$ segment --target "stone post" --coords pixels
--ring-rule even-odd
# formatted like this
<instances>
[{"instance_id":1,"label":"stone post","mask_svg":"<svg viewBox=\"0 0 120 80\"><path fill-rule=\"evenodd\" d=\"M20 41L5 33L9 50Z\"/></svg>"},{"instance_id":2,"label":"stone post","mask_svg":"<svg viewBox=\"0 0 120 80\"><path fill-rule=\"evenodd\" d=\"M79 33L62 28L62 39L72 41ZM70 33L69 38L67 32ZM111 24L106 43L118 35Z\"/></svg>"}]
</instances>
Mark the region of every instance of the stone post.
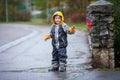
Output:
<instances>
[{"instance_id":1,"label":"stone post","mask_svg":"<svg viewBox=\"0 0 120 80\"><path fill-rule=\"evenodd\" d=\"M90 22L90 25L93 27L89 28L89 39L90 47L93 59L93 66L96 67L101 67L114 68L114 42L113 38L114 34L113 35L114 28L113 30L114 26L113 24L114 20L113 13L114 13L114 9L113 4L104 0L101 0L97 1L91 4L87 7L87 20L91 21Z\"/></svg>"}]
</instances>

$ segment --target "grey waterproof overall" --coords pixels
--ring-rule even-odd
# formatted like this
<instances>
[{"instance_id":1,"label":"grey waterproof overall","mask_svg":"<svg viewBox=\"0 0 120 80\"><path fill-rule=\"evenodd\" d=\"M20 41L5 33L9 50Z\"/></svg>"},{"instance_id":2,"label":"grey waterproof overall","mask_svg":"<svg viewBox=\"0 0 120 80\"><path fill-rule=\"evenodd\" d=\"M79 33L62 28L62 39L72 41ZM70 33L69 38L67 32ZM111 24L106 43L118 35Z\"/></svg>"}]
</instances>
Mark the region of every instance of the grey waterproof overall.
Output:
<instances>
[{"instance_id":1,"label":"grey waterproof overall","mask_svg":"<svg viewBox=\"0 0 120 80\"><path fill-rule=\"evenodd\" d=\"M66 24L65 26L65 22L63 25L52 26L51 33L50 33L52 40L53 51L52 54L52 64L57 63L57 64L62 63L66 64L67 62L66 63L67 56L66 52L67 54L66 48L68 44L67 37L68 30L68 26Z\"/></svg>"}]
</instances>

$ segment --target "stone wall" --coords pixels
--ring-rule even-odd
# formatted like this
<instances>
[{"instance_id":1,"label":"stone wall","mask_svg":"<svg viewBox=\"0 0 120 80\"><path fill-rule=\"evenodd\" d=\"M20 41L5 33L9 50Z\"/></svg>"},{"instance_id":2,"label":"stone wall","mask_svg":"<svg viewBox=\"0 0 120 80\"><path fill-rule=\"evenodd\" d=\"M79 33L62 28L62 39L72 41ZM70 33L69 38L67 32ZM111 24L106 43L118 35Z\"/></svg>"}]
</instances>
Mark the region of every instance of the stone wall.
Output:
<instances>
[{"instance_id":1,"label":"stone wall","mask_svg":"<svg viewBox=\"0 0 120 80\"><path fill-rule=\"evenodd\" d=\"M90 19L91 24L92 28L89 29L89 33L90 39L89 41L91 41L90 44L91 50L93 57L93 66L96 67L103 67L114 68L114 42L113 44L114 40L113 38L114 34L113 35L114 28L113 30L114 26L113 24L114 20L113 14L114 12L114 8L112 3L102 0L100 0L94 3L89 5L87 9L87 15L89 15L87 19Z\"/></svg>"}]
</instances>

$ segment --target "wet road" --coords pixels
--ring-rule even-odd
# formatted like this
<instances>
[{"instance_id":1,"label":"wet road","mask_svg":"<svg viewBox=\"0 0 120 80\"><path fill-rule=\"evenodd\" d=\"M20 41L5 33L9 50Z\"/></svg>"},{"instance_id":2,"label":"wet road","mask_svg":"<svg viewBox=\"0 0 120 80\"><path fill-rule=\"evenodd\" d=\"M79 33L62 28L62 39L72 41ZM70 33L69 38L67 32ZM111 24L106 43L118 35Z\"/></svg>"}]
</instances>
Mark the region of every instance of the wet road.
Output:
<instances>
[{"instance_id":1,"label":"wet road","mask_svg":"<svg viewBox=\"0 0 120 80\"><path fill-rule=\"evenodd\" d=\"M10 24L8 25L0 24L0 46L1 46L15 40L20 38L21 37L22 37L29 34L29 32L30 34L32 30L27 30L27 28L22 28L22 26L20 25L14 25ZM26 26L27 26L27 25L26 24Z\"/></svg>"},{"instance_id":2,"label":"wet road","mask_svg":"<svg viewBox=\"0 0 120 80\"><path fill-rule=\"evenodd\" d=\"M102 80L106 80L108 77L108 80L113 80L113 79L110 78L109 75L114 75L116 76L119 72L115 75L116 72L114 74L114 72L108 75L104 76L105 75L101 74L106 72L92 71L87 70L91 68L91 64L88 63L91 61L91 55L89 52L89 48L87 42L87 37L84 32L80 31L76 30L78 31L73 35L69 35L68 38L68 40L69 44L67 50L68 58L67 71L65 72L48 72L49 67L50 69L51 63L51 53L52 51L51 40L50 40L46 42L44 40L44 35L47 33L49 33L50 27L46 26L42 26L26 25L20 24L22 25L14 24L15 25L9 24L5 24L1 25L0 23L0 27L3 26L9 26L12 30L15 33L11 35L9 34L8 42L1 45L0 48L0 80ZM2 40L6 40L6 36L2 38ZM118 76L115 80L119 80ZM19 30L19 36L17 33ZM103 78L102 78L99 76L103 76ZM13 39L12 37L14 37L14 41ZM100 78L98 79L96 78L98 77ZM9 31L8 27L7 30ZM22 35L23 37L20 36ZM17 40L16 38L17 35Z\"/></svg>"}]
</instances>

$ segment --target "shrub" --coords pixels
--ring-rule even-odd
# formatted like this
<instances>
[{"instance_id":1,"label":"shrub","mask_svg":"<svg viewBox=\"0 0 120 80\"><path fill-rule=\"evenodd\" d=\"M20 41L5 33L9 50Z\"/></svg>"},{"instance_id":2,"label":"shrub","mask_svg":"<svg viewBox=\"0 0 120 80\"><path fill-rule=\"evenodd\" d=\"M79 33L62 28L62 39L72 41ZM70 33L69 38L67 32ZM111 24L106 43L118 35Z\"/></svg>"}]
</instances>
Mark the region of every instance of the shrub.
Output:
<instances>
[{"instance_id":1,"label":"shrub","mask_svg":"<svg viewBox=\"0 0 120 80\"><path fill-rule=\"evenodd\" d=\"M4 7L0 6L0 22L6 21L5 20L5 14Z\"/></svg>"},{"instance_id":2,"label":"shrub","mask_svg":"<svg viewBox=\"0 0 120 80\"><path fill-rule=\"evenodd\" d=\"M76 12L74 13L70 16L70 18L71 22L80 23L85 22L85 21L86 17L85 19L85 14L82 13L82 15L80 12Z\"/></svg>"},{"instance_id":3,"label":"shrub","mask_svg":"<svg viewBox=\"0 0 120 80\"><path fill-rule=\"evenodd\" d=\"M26 11L16 11L15 13L14 20L17 21L30 21L31 17L31 16L30 12Z\"/></svg>"},{"instance_id":4,"label":"shrub","mask_svg":"<svg viewBox=\"0 0 120 80\"><path fill-rule=\"evenodd\" d=\"M8 18L10 22L13 21L30 21L31 17L31 15L29 11L19 11L15 9L11 6L8 8ZM5 7L1 6L0 7L0 22L4 22L6 19L6 14Z\"/></svg>"},{"instance_id":5,"label":"shrub","mask_svg":"<svg viewBox=\"0 0 120 80\"><path fill-rule=\"evenodd\" d=\"M41 18L46 18L46 11L44 11L38 16Z\"/></svg>"}]
</instances>

